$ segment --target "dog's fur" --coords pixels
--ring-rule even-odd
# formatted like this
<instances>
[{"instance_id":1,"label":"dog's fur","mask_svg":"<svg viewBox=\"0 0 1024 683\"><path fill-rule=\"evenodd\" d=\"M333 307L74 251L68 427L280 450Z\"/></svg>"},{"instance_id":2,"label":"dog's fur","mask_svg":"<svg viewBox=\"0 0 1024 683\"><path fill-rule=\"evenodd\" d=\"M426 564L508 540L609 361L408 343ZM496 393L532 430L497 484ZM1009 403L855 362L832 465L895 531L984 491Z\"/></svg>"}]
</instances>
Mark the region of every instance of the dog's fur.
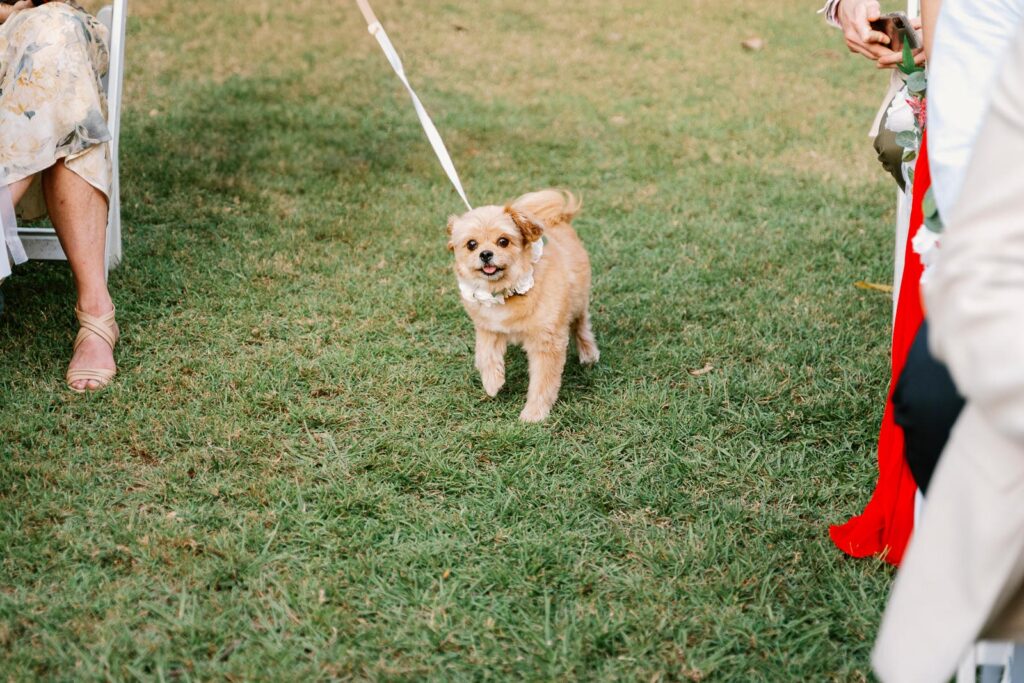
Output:
<instances>
[{"instance_id":1,"label":"dog's fur","mask_svg":"<svg viewBox=\"0 0 1024 683\"><path fill-rule=\"evenodd\" d=\"M519 419L532 423L545 420L558 396L570 333L575 336L580 363L588 365L598 362L599 352L591 327L589 312L591 273L589 258L571 223L581 204L571 193L549 189L524 195L507 205L482 207L448 219L449 248L455 255L455 273L463 289L484 292L505 292L528 280L532 268L534 285L524 293L507 296L504 303L488 303L463 297L463 304L476 329L476 363L487 395L494 397L505 383L505 354L508 343L522 344L529 358L529 384L527 401ZM544 237L542 256L534 264L535 245ZM488 251L493 253L489 266L482 254Z\"/></svg>"}]
</instances>

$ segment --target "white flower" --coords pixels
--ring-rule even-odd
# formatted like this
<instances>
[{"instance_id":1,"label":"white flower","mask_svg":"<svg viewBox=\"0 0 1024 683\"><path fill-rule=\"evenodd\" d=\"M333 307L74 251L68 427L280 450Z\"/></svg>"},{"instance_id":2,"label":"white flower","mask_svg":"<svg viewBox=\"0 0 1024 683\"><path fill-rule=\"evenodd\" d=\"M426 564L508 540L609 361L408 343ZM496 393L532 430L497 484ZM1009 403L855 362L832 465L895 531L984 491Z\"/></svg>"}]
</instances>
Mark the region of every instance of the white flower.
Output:
<instances>
[{"instance_id":1,"label":"white flower","mask_svg":"<svg viewBox=\"0 0 1024 683\"><path fill-rule=\"evenodd\" d=\"M922 225L912 239L911 245L915 253L919 255L924 269L921 279L922 283L927 282L929 275L939 258L940 252L940 234L931 231L926 226Z\"/></svg>"},{"instance_id":2,"label":"white flower","mask_svg":"<svg viewBox=\"0 0 1024 683\"><path fill-rule=\"evenodd\" d=\"M531 262L535 264L542 258L546 238L542 237L540 239L536 240L530 244L531 248Z\"/></svg>"},{"instance_id":3,"label":"white flower","mask_svg":"<svg viewBox=\"0 0 1024 683\"><path fill-rule=\"evenodd\" d=\"M480 303L488 306L497 304L502 306L505 302L505 296L501 293L496 294L469 283L465 282L460 278L458 282L461 295L466 301Z\"/></svg>"},{"instance_id":4,"label":"white flower","mask_svg":"<svg viewBox=\"0 0 1024 683\"><path fill-rule=\"evenodd\" d=\"M905 85L895 97L890 105L887 113L886 128L894 133L898 133L915 130L916 123L914 113L907 101L909 94Z\"/></svg>"}]
</instances>

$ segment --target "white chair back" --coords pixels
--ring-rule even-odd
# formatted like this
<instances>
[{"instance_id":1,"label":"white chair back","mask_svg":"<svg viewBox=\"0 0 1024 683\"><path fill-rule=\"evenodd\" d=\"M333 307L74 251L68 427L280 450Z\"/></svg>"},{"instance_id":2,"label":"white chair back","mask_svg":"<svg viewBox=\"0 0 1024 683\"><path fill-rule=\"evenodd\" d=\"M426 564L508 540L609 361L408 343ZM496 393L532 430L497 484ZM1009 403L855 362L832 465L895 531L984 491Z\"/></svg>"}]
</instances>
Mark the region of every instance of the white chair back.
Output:
<instances>
[{"instance_id":1,"label":"white chair back","mask_svg":"<svg viewBox=\"0 0 1024 683\"><path fill-rule=\"evenodd\" d=\"M122 256L119 173L119 143L124 65L124 47L126 31L127 9L127 0L113 0L113 4L101 9L96 17L108 27L110 37L108 73L105 78L105 82L108 106L108 128L111 134L112 180L109 206L106 255L108 271L120 264Z\"/></svg>"}]
</instances>

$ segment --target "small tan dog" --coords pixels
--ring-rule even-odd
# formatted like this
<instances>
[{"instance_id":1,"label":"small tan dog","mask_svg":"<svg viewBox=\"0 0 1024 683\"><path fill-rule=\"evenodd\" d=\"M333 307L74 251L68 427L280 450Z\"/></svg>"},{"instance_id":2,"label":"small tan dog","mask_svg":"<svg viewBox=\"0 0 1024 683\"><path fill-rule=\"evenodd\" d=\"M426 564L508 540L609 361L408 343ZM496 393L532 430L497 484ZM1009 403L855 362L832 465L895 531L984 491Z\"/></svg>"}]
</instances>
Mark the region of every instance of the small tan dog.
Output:
<instances>
[{"instance_id":1,"label":"small tan dog","mask_svg":"<svg viewBox=\"0 0 1024 683\"><path fill-rule=\"evenodd\" d=\"M476 328L475 361L486 393L493 398L505 383L505 354L508 343L521 344L527 353L529 368L528 398L519 418L530 423L545 420L558 396L571 331L575 336L580 364L591 365L599 360L599 351L591 327L589 313L591 274L589 258L570 222L581 206L573 194L550 189L523 195L507 206L485 206L448 219L449 249L455 254L455 270L464 306Z\"/></svg>"}]
</instances>

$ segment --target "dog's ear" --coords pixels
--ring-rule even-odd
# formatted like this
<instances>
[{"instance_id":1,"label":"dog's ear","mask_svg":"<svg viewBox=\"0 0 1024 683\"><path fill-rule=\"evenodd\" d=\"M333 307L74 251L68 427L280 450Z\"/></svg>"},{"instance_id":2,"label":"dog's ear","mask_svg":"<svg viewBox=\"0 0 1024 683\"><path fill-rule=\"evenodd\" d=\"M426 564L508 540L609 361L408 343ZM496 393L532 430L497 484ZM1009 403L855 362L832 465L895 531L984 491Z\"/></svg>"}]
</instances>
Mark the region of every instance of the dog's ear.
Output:
<instances>
[{"instance_id":1,"label":"dog's ear","mask_svg":"<svg viewBox=\"0 0 1024 683\"><path fill-rule=\"evenodd\" d=\"M533 242L541 238L545 228L543 223L528 213L519 210L510 205L506 205L505 211L518 228L527 242Z\"/></svg>"},{"instance_id":2,"label":"dog's ear","mask_svg":"<svg viewBox=\"0 0 1024 683\"><path fill-rule=\"evenodd\" d=\"M450 215L447 221L447 225L446 230L449 238L452 236L454 223L457 220L458 216L454 215ZM454 252L454 245L450 238L447 245L448 250Z\"/></svg>"}]
</instances>

